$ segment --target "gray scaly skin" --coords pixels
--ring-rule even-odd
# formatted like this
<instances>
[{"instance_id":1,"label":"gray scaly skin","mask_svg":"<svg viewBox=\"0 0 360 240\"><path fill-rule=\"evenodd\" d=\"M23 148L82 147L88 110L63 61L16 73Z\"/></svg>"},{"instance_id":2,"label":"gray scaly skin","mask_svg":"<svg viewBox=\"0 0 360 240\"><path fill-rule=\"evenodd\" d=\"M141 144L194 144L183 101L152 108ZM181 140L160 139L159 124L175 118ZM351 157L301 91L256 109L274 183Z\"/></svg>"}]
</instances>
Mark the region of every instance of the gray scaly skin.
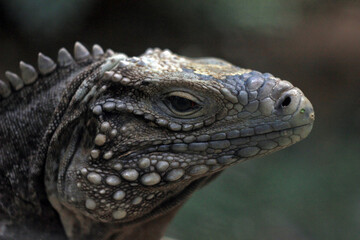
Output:
<instances>
[{"instance_id":1,"label":"gray scaly skin","mask_svg":"<svg viewBox=\"0 0 360 240\"><path fill-rule=\"evenodd\" d=\"M0 239L85 239L89 240L160 239L170 221L181 206L195 190L209 182L226 168L239 162L266 155L289 146L305 138L311 131L314 119L313 107L301 91L287 82L268 74L237 67L222 60L213 58L191 59L174 54L167 50L149 49L139 57L131 57L108 50L105 54L99 45L94 45L92 56L81 43L75 43L74 58L63 48L59 51L57 63L43 54L39 54L37 70L24 62L20 62L21 77L11 72L5 74L11 84L0 81L0 202Z\"/></svg>"}]
</instances>

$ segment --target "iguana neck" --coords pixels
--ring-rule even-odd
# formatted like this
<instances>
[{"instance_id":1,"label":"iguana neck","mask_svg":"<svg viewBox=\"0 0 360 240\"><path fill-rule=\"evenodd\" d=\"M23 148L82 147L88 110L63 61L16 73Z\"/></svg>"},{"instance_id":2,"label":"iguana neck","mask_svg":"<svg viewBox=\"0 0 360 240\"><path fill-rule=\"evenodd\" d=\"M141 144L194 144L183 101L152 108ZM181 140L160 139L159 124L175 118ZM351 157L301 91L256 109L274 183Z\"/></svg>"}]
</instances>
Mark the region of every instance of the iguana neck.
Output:
<instances>
[{"instance_id":1,"label":"iguana neck","mask_svg":"<svg viewBox=\"0 0 360 240\"><path fill-rule=\"evenodd\" d=\"M9 98L0 100L0 154L1 158L0 165L0 192L12 192L12 194L5 194L0 196L0 202L9 202L5 209L1 209L4 205L0 209L13 218L21 218L28 213L37 211L31 201L31 193L28 189L29 177L29 170L32 166L30 162L35 157L39 144L42 140L52 116L53 112L60 100L61 94L66 85L65 81L59 80L55 76L41 79L34 84L27 86L12 95ZM10 196L13 198L8 200L2 199Z\"/></svg>"},{"instance_id":2,"label":"iguana neck","mask_svg":"<svg viewBox=\"0 0 360 240\"><path fill-rule=\"evenodd\" d=\"M62 240L66 238L57 214L47 201L42 201L41 211L30 196L34 193L29 190L29 186L30 178L29 173L32 167L31 161L36 158L39 143L41 142L54 111L60 100L62 93L66 86L66 79L59 79L54 76L49 76L40 79L32 85L27 86L7 98L0 101L0 161L0 202L2 203L0 207L0 213L4 215L0 217L1 239L21 239L25 240L36 239L51 239Z\"/></svg>"},{"instance_id":3,"label":"iguana neck","mask_svg":"<svg viewBox=\"0 0 360 240\"><path fill-rule=\"evenodd\" d=\"M135 224L131 224L123 226L110 226L107 224L98 224L93 225L90 233L85 235L81 235L82 239L86 239L117 240L145 240L158 240L164 236L166 228L177 212L181 206L181 204L164 215L160 215L150 220L140 222ZM73 237L72 239L81 239L79 238Z\"/></svg>"},{"instance_id":4,"label":"iguana neck","mask_svg":"<svg viewBox=\"0 0 360 240\"><path fill-rule=\"evenodd\" d=\"M55 194L48 195L50 201L59 214L64 228L68 237L73 240L125 240L129 239L136 240L158 240L163 236L167 226L180 208L192 194L195 190L200 188L208 183L218 176L222 172L218 172L212 176L199 179L193 182L181 192L160 205L160 206L144 216L143 218L129 222L121 223L105 223L94 220L82 214L78 214L71 207L59 202Z\"/></svg>"},{"instance_id":5,"label":"iguana neck","mask_svg":"<svg viewBox=\"0 0 360 240\"><path fill-rule=\"evenodd\" d=\"M43 168L37 165L45 164L38 158L39 148L42 144L47 131L52 120L55 109L57 109L69 84L76 75L92 62L84 62L83 64L61 67L46 75L39 75L35 82L13 93L8 97L0 100L0 155L3 159L0 162L0 191L3 193L11 192L11 194L4 194L0 196L0 202L8 204L0 206L0 213L5 213L9 217L18 221L32 221L27 216L41 217L45 211L52 211L50 205L46 199L45 191L43 186ZM37 187L30 187L37 180Z\"/></svg>"},{"instance_id":6,"label":"iguana neck","mask_svg":"<svg viewBox=\"0 0 360 240\"><path fill-rule=\"evenodd\" d=\"M124 240L126 239L141 240L145 239L150 240L159 240L165 233L166 228L177 212L181 206L180 205L165 215L155 218L150 221L141 223L126 227L118 234L113 236L113 238L109 238L109 240Z\"/></svg>"}]
</instances>

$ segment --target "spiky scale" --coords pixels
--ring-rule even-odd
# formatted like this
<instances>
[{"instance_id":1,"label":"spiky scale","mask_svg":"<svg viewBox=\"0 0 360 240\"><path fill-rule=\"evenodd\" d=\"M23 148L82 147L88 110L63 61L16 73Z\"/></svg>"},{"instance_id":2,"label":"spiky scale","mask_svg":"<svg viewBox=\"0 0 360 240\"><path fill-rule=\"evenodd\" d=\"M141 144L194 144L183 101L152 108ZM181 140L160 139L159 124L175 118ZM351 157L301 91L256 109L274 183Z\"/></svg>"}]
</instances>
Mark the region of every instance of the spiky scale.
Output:
<instances>
[{"instance_id":1,"label":"spiky scale","mask_svg":"<svg viewBox=\"0 0 360 240\"><path fill-rule=\"evenodd\" d=\"M97 44L94 44L92 48L92 54L94 58L97 58L103 55L104 53L104 52L101 46Z\"/></svg>"},{"instance_id":2,"label":"spiky scale","mask_svg":"<svg viewBox=\"0 0 360 240\"><path fill-rule=\"evenodd\" d=\"M59 66L64 67L71 65L74 61L74 60L71 55L65 48L61 48L60 50L59 48L58 56L57 60L59 64Z\"/></svg>"},{"instance_id":3,"label":"spiky scale","mask_svg":"<svg viewBox=\"0 0 360 240\"><path fill-rule=\"evenodd\" d=\"M38 76L38 74L37 72L33 66L22 61L20 61L19 66L21 71L21 75L24 82L27 85L32 83L35 82Z\"/></svg>"},{"instance_id":4,"label":"spiky scale","mask_svg":"<svg viewBox=\"0 0 360 240\"><path fill-rule=\"evenodd\" d=\"M50 73L56 69L56 64L50 57L43 55L45 54L39 53L38 56L38 67L40 72L44 75Z\"/></svg>"},{"instance_id":5,"label":"spiky scale","mask_svg":"<svg viewBox=\"0 0 360 240\"><path fill-rule=\"evenodd\" d=\"M107 49L106 52L107 55L111 56L115 54L115 52L111 49Z\"/></svg>"},{"instance_id":6,"label":"spiky scale","mask_svg":"<svg viewBox=\"0 0 360 240\"><path fill-rule=\"evenodd\" d=\"M82 60L83 60L90 57L90 54L86 47L81 44L80 42L76 42L74 46L74 54L75 60L79 61Z\"/></svg>"},{"instance_id":7,"label":"spiky scale","mask_svg":"<svg viewBox=\"0 0 360 240\"><path fill-rule=\"evenodd\" d=\"M16 74L12 72L8 71L7 72L6 70L5 75L8 79L13 88L17 91L21 89L22 87L23 89L24 84L23 80Z\"/></svg>"},{"instance_id":8,"label":"spiky scale","mask_svg":"<svg viewBox=\"0 0 360 240\"><path fill-rule=\"evenodd\" d=\"M4 98L8 98L6 97L10 96L11 92L10 86L2 80L0 80L0 96Z\"/></svg>"}]
</instances>

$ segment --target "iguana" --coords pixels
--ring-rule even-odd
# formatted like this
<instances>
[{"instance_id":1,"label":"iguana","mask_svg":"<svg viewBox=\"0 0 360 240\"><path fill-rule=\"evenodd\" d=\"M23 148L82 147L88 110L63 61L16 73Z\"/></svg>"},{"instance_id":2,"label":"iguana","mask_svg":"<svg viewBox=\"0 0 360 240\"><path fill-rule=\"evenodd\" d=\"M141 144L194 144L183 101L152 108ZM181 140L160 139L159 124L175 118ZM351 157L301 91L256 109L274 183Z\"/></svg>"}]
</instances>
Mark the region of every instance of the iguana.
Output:
<instances>
[{"instance_id":1,"label":"iguana","mask_svg":"<svg viewBox=\"0 0 360 240\"><path fill-rule=\"evenodd\" d=\"M94 45L91 53L78 41L74 47L74 58L64 47L59 50L56 62L40 52L38 56L38 69L24 62L20 62L20 76L12 72L6 72L7 81L0 81L0 239L67 239L86 240L160 239L163 235L167 225L181 206L193 192L213 179L229 166L249 159L266 155L289 146L305 138L311 131L314 119L314 113L312 105L302 92L287 81L280 80L272 75L238 67L217 58L189 58L177 55L168 50L149 49L140 57L131 57L109 50L105 51L98 45Z\"/></svg>"}]
</instances>

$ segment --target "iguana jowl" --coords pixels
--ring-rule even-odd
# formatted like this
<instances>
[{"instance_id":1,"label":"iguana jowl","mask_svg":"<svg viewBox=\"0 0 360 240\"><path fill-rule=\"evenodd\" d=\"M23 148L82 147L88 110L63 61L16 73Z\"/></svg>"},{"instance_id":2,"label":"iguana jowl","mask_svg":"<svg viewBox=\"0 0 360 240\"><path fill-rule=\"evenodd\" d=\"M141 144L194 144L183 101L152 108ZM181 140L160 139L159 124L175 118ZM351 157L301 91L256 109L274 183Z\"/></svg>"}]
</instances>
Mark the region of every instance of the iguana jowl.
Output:
<instances>
[{"instance_id":1,"label":"iguana jowl","mask_svg":"<svg viewBox=\"0 0 360 240\"><path fill-rule=\"evenodd\" d=\"M149 49L140 57L131 57L108 50L105 54L99 45L94 45L92 55L81 43L76 43L74 49L74 59L65 48L59 50L57 63L40 53L38 59L38 70L26 63L20 62L21 77L11 72L6 73L9 84L0 80L0 218L0 239L67 239L159 239L163 234L167 224L193 191L207 183L229 166L245 160L265 155L289 146L306 137L311 131L314 119L314 112L311 104L299 89L271 75L237 67L222 60L213 58L192 59L173 54L169 50Z\"/></svg>"}]
</instances>

